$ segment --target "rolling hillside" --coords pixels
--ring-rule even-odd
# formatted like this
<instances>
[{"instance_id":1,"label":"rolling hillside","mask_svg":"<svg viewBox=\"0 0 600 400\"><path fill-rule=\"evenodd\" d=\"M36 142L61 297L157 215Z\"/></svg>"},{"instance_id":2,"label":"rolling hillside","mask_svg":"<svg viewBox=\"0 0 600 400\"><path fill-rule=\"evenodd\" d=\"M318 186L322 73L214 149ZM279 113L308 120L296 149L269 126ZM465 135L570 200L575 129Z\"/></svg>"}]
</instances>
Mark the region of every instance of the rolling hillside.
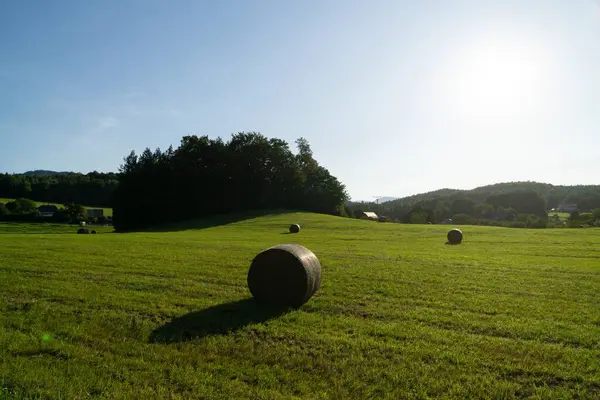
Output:
<instances>
[{"instance_id":1,"label":"rolling hillside","mask_svg":"<svg viewBox=\"0 0 600 400\"><path fill-rule=\"evenodd\" d=\"M417 202L423 200L430 200L435 198L459 196L471 199L477 202L483 202L485 199L494 194L511 192L519 190L531 190L540 194L546 201L549 208L554 208L564 201L578 203L584 200L592 201L597 205L600 201L600 185L557 186L545 183L531 182L509 182L483 186L470 190L443 189L431 192L403 198L392 202L393 203ZM587 208L595 208L597 207L591 206Z\"/></svg>"},{"instance_id":2,"label":"rolling hillside","mask_svg":"<svg viewBox=\"0 0 600 400\"><path fill-rule=\"evenodd\" d=\"M398 205L413 204L420 201L425 201L442 198L467 198L479 202L484 202L489 196L501 193L526 190L538 192L546 201L549 208L554 208L564 201L578 203L584 202L591 203L588 207L584 203L584 208L596 208L600 207L600 185L555 186L550 184L534 182L510 182L489 185L480 187L470 190L446 189L442 189L431 192L406 197L388 202L387 205L392 207Z\"/></svg>"},{"instance_id":3,"label":"rolling hillside","mask_svg":"<svg viewBox=\"0 0 600 400\"><path fill-rule=\"evenodd\" d=\"M0 223L0 398L206 398L265 399L288 398L316 399L415 398L600 398L600 269L600 230L529 230L464 227L465 241L461 246L444 246L447 226L386 224L312 214L296 213L244 218L237 216L194 221L143 233L76 235L63 228L37 225L36 231L14 230L15 225ZM255 306L245 283L250 262L259 251L280 243L298 243L311 249L321 260L323 280L320 290L300 309L273 311ZM286 234L290 222L303 225L300 234Z\"/></svg>"}]
</instances>

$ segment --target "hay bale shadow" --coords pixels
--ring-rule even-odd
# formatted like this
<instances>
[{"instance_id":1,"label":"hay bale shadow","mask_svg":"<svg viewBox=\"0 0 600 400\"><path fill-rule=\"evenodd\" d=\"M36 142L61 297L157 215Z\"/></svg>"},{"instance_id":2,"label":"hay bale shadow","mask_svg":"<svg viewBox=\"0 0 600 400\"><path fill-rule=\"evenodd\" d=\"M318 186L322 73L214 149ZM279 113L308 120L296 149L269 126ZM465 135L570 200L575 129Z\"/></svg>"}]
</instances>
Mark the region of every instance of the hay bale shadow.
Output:
<instances>
[{"instance_id":1,"label":"hay bale shadow","mask_svg":"<svg viewBox=\"0 0 600 400\"><path fill-rule=\"evenodd\" d=\"M115 230L115 233L148 232L171 232L191 230L198 230L216 227L244 221L260 217L274 215L279 215L289 213L298 212L297 210L283 209L277 209L275 210L250 210L243 212L236 212L220 214L200 215L193 218L185 217L182 220L162 223L158 222L157 225L151 225L133 229Z\"/></svg>"},{"instance_id":2,"label":"hay bale shadow","mask_svg":"<svg viewBox=\"0 0 600 400\"><path fill-rule=\"evenodd\" d=\"M156 329L151 333L149 343L171 343L184 342L209 336L229 334L254 323L261 323L279 317L293 309L289 307L280 307L260 305L252 298L238 301L226 303L183 315Z\"/></svg>"}]
</instances>

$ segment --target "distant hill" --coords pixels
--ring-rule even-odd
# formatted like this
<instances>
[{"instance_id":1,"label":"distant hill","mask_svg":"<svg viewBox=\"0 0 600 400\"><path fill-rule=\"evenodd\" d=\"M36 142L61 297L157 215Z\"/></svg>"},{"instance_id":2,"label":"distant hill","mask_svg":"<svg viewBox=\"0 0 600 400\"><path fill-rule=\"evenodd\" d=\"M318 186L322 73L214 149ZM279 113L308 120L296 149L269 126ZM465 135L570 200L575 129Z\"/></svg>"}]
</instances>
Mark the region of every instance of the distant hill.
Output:
<instances>
[{"instance_id":1,"label":"distant hill","mask_svg":"<svg viewBox=\"0 0 600 400\"><path fill-rule=\"evenodd\" d=\"M566 186L535 182L507 182L482 186L471 190L443 189L402 198L390 202L389 205L396 205L400 206L413 204L420 201L426 201L443 198L453 199L458 198L465 198L470 199L478 203L484 202L489 196L517 191L534 191L540 195L547 203L548 208L555 208L563 202L574 203L578 204L582 209L590 209L600 207L600 185L582 185Z\"/></svg>"},{"instance_id":2,"label":"distant hill","mask_svg":"<svg viewBox=\"0 0 600 400\"><path fill-rule=\"evenodd\" d=\"M398 197L384 196L382 197L381 197L377 200L373 200L373 202L377 201L380 204L399 199ZM371 201L370 199L369 201L363 200L352 200L347 203L354 203L352 204L359 203L370 203Z\"/></svg>"},{"instance_id":3,"label":"distant hill","mask_svg":"<svg viewBox=\"0 0 600 400\"><path fill-rule=\"evenodd\" d=\"M379 211L384 212L394 209L399 209L409 207L420 202L436 200L443 200L452 201L456 199L464 198L472 200L478 203L484 203L490 196L518 191L533 191L537 193L546 201L548 209L555 208L560 204L564 202L577 204L581 209L594 209L600 207L600 185L582 185L566 186L535 182L508 182L488 185L469 190L464 190L445 188L430 192L410 196L389 201L372 208L379 208L384 207ZM374 206L376 202L365 202Z\"/></svg>"},{"instance_id":4,"label":"distant hill","mask_svg":"<svg viewBox=\"0 0 600 400\"><path fill-rule=\"evenodd\" d=\"M21 174L17 174L17 175L30 176L36 176L40 177L44 176L63 175L67 175L71 173L72 172L68 172L64 171L62 172L47 170L32 170Z\"/></svg>"},{"instance_id":5,"label":"distant hill","mask_svg":"<svg viewBox=\"0 0 600 400\"><path fill-rule=\"evenodd\" d=\"M115 173L106 173L92 172L85 174L70 172L60 172L48 170L31 170L20 174L0 174L0 198L27 198L39 202L65 204L72 202L79 204L85 204L108 208L112 206L112 196L118 185L119 176Z\"/></svg>"},{"instance_id":6,"label":"distant hill","mask_svg":"<svg viewBox=\"0 0 600 400\"><path fill-rule=\"evenodd\" d=\"M378 199L379 204L391 201L396 200L399 198L397 197L392 197L386 196Z\"/></svg>"}]
</instances>

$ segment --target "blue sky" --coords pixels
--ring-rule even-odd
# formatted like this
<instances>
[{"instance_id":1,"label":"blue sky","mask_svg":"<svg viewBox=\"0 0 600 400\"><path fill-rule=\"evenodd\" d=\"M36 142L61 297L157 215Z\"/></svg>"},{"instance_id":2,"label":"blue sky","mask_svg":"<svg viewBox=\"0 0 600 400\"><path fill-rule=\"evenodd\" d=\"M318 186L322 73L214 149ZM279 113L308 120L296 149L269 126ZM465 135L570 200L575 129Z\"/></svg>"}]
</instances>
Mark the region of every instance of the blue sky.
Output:
<instances>
[{"instance_id":1,"label":"blue sky","mask_svg":"<svg viewBox=\"0 0 600 400\"><path fill-rule=\"evenodd\" d=\"M175 0L89 0L24 1L10 0L0 3L0 172L21 172L34 169L115 171L131 149L177 146L183 135L193 134L227 138L235 131L257 131L292 142L301 135L309 140L316 158L346 185L354 200L384 195L401 196L447 187L468 188L501 181L533 180L559 184L598 184L600 173L600 4L592 0L433 1L283 0Z\"/></svg>"}]
</instances>

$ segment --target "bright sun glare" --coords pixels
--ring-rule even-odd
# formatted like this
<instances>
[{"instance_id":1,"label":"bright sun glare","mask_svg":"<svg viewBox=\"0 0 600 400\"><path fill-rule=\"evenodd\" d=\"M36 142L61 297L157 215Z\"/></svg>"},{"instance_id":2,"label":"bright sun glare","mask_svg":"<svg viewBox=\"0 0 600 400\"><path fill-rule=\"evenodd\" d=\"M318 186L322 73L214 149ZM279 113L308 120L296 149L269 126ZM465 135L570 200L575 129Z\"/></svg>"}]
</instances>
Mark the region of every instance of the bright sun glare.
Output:
<instances>
[{"instance_id":1,"label":"bright sun glare","mask_svg":"<svg viewBox=\"0 0 600 400\"><path fill-rule=\"evenodd\" d=\"M486 42L472 48L459 58L458 62L450 74L450 87L451 103L461 115L476 121L484 121L498 117L513 117L530 112L536 108L543 99L544 83L545 77L543 60L533 46L529 47L519 44Z\"/></svg>"}]
</instances>

